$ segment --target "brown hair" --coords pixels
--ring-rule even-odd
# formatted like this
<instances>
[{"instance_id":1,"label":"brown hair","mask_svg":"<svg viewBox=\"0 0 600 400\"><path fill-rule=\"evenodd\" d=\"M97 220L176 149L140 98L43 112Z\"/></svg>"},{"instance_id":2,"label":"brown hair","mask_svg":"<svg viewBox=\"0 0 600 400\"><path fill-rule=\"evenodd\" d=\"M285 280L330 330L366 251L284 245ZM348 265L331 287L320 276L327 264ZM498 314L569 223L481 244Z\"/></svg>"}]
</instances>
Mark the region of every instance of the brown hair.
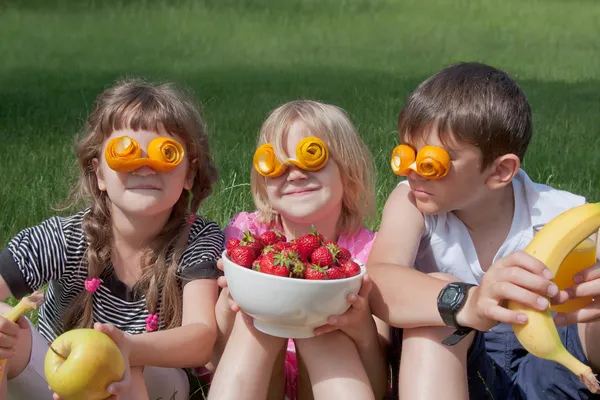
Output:
<instances>
[{"instance_id":1,"label":"brown hair","mask_svg":"<svg viewBox=\"0 0 600 400\"><path fill-rule=\"evenodd\" d=\"M195 215L201 203L212 192L212 185L217 181L217 172L211 158L204 123L191 95L169 83L150 83L137 79L127 79L118 82L97 97L93 110L87 119L82 138L76 142L76 151L80 172L79 180L72 193L73 201L87 200L91 210L83 218L83 230L87 240L86 259L89 278L100 277L111 262L112 232L110 200L105 192L99 189L91 160L101 157L104 140L115 130L123 129L159 131L161 127L169 133L181 137L190 162L189 176L194 178L190 191L183 190L180 197L174 206L168 221L160 233L148 247L142 257L142 276L135 286L136 293L145 295L147 307L151 313L156 313L158 308L170 311L161 313L161 324L168 328L180 326L182 316L182 294L177 272L177 264L186 244L189 231L185 220L189 214ZM93 295L82 288L81 294L72 302L65 315L65 330L81 327L91 327L93 318Z\"/></svg>"},{"instance_id":2,"label":"brown hair","mask_svg":"<svg viewBox=\"0 0 600 400\"><path fill-rule=\"evenodd\" d=\"M401 141L408 141L427 133L429 129L436 129L443 144L452 147L451 140L476 145L482 152L482 170L488 166L499 156L511 153L517 155L522 161L530 141L532 133L532 121L530 105L524 93L514 80L501 70L479 63L459 63L445 68L423 82L409 97L398 119L399 134Z\"/></svg>"},{"instance_id":3,"label":"brown hair","mask_svg":"<svg viewBox=\"0 0 600 400\"><path fill-rule=\"evenodd\" d=\"M339 231L348 234L353 234L363 227L367 218L373 213L375 204L374 183L374 169L372 156L368 148L360 137L344 110L336 106L308 100L296 100L284 104L272 111L262 125L258 141L258 146L265 143L273 144L278 160L287 160L282 144L287 133L294 121L300 120L311 134L323 140L328 147L330 157L339 165L343 188L342 209L338 224ZM251 178L251 188L255 204L262 220L270 226L280 223L280 217L270 205L266 194L266 179L252 167Z\"/></svg>"}]
</instances>

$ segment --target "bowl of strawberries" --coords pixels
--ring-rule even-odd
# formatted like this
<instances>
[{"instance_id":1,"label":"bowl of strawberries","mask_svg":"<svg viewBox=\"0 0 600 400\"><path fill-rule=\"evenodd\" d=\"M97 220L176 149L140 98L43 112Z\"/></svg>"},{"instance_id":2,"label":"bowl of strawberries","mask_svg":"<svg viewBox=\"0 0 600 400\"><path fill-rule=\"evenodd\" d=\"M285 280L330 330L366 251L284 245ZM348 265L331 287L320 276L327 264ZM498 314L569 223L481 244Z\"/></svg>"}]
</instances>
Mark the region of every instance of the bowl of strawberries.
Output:
<instances>
[{"instance_id":1,"label":"bowl of strawberries","mask_svg":"<svg viewBox=\"0 0 600 400\"><path fill-rule=\"evenodd\" d=\"M364 266L350 256L350 252L333 241L326 241L320 233L313 231L295 240L288 241L283 234L275 231L268 231L258 235L248 231L244 232L243 237L230 239L223 254L223 262L224 272L231 295L243 311L253 317L255 327L265 333L275 336L287 338L305 338L314 336L313 332L316 327L326 324L328 317L345 313L350 306L346 297L351 293L358 293L365 270Z\"/></svg>"}]
</instances>

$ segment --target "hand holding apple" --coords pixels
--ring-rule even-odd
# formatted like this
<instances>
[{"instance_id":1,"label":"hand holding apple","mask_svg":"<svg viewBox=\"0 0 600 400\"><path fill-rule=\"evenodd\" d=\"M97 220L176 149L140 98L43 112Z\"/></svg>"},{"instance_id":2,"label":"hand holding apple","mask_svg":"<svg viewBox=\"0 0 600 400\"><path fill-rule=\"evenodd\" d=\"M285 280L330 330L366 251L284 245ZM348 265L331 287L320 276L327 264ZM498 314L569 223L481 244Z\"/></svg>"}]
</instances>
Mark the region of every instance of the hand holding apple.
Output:
<instances>
[{"instance_id":1,"label":"hand holding apple","mask_svg":"<svg viewBox=\"0 0 600 400\"><path fill-rule=\"evenodd\" d=\"M50 388L55 392L54 398L68 400L102 400L115 397L110 396L128 392L130 383L129 358L130 346L126 335L112 325L95 323L94 329L74 329L61 335L51 344L46 356L44 369L46 378Z\"/></svg>"}]
</instances>

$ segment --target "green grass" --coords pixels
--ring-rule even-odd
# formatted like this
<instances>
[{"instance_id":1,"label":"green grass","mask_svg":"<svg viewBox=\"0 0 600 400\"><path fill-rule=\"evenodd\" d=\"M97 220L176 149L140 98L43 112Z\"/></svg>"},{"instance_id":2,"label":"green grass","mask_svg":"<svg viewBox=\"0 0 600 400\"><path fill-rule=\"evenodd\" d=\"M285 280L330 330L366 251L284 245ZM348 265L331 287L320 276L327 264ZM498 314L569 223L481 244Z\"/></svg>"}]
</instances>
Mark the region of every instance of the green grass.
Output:
<instances>
[{"instance_id":1,"label":"green grass","mask_svg":"<svg viewBox=\"0 0 600 400\"><path fill-rule=\"evenodd\" d=\"M210 144L222 178L212 197L203 205L202 213L223 225L234 213L253 208L248 185L254 142L261 123L269 110L290 99L307 98L331 102L346 109L374 154L378 168L378 210L398 180L389 167L389 154L398 141L394 123L405 98L422 80L449 63L466 60L482 61L504 69L515 77L529 96L534 112L535 135L523 166L533 179L585 195L589 201L600 201L600 115L598 108L600 97L600 3L593 1L525 1L509 0L451 1L317 0L103 1L6 1L0 5L0 128L2 144L0 148L0 248L21 229L54 214L52 207L64 199L75 171L72 142L96 95L120 76L133 75L172 81L191 87L197 94L210 132ZM377 219L369 224L376 230Z\"/></svg>"}]
</instances>

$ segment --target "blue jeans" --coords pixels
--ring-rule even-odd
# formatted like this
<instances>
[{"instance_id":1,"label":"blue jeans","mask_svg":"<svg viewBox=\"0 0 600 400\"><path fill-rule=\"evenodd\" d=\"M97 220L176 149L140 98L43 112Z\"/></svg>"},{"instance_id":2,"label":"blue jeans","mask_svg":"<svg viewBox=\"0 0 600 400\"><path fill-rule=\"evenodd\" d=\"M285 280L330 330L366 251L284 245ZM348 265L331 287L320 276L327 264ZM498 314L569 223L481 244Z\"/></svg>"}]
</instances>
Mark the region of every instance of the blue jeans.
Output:
<instances>
[{"instance_id":1,"label":"blue jeans","mask_svg":"<svg viewBox=\"0 0 600 400\"><path fill-rule=\"evenodd\" d=\"M469 393L471 399L509 400L539 400L570 399L583 400L600 399L600 395L591 394L574 374L558 363L538 358L528 353L518 341L510 325L500 324L485 333L477 332L468 357L468 371ZM577 325L572 325L559 328L559 334L565 348L579 360L589 366L578 333Z\"/></svg>"}]
</instances>

